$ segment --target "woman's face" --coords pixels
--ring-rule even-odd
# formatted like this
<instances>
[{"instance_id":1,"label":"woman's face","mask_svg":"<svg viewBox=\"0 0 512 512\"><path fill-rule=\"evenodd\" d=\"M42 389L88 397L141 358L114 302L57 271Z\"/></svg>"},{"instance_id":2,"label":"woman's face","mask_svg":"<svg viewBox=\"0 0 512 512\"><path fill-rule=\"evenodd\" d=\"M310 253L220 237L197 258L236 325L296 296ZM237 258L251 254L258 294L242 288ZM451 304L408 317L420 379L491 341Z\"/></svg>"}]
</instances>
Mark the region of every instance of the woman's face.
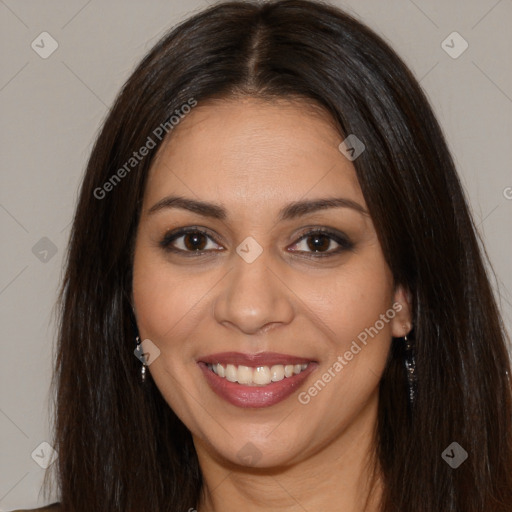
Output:
<instances>
[{"instance_id":1,"label":"woman's face","mask_svg":"<svg viewBox=\"0 0 512 512\"><path fill-rule=\"evenodd\" d=\"M265 467L292 464L329 449L369 439L375 425L379 382L393 336L403 336L410 328L410 312L403 289L395 288L351 162L338 148L342 140L326 114L300 103L270 102L249 98L197 105L173 130L171 139L160 150L149 174L135 246L133 289L133 301L141 337L150 356L149 371L166 401L191 431L201 460ZM336 207L313 208L318 200L337 200ZM213 206L184 208L196 202ZM177 195L188 203L170 200Z\"/></svg>"}]
</instances>

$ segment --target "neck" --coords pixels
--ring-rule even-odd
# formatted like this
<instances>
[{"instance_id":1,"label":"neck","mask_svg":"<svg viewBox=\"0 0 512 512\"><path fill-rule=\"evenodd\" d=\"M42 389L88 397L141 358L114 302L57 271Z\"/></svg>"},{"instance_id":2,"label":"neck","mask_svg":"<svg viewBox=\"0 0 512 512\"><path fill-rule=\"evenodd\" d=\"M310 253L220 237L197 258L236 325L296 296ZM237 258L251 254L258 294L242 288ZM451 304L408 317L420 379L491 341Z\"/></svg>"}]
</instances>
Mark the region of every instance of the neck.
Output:
<instances>
[{"instance_id":1,"label":"neck","mask_svg":"<svg viewBox=\"0 0 512 512\"><path fill-rule=\"evenodd\" d=\"M382 483L377 469L374 474L375 438L378 400L375 395L368 403L355 422L318 449L312 456L290 465L268 468L248 468L226 461L221 462L209 456L199 440L194 439L203 475L204 484L197 512L259 512L271 510L283 512L303 512L307 510L321 510L325 512L377 512L382 490Z\"/></svg>"}]
</instances>

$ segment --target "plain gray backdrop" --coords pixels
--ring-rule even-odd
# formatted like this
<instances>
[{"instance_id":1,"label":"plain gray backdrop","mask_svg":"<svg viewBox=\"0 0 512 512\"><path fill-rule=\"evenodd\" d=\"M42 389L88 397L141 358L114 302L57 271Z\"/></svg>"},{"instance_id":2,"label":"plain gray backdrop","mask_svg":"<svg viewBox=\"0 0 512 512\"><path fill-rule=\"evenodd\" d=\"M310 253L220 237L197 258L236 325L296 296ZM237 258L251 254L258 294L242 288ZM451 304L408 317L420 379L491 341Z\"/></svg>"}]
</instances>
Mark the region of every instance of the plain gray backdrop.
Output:
<instances>
[{"instance_id":1,"label":"plain gray backdrop","mask_svg":"<svg viewBox=\"0 0 512 512\"><path fill-rule=\"evenodd\" d=\"M49 389L55 338L53 311L78 188L95 136L118 91L143 56L170 27L209 4L206 0L101 1L97 0L50 1L0 0L2 63L0 72L1 154L0 222L2 243L0 293L2 352L0 375L0 511L45 505L39 493L44 471L40 464L51 462L51 447L44 444L50 437ZM495 289L509 333L512 322L512 222L512 77L510 59L512 52L512 0L339 0L332 3L347 10L383 36L411 68L425 90L444 131L468 197L476 223L496 274Z\"/></svg>"}]
</instances>

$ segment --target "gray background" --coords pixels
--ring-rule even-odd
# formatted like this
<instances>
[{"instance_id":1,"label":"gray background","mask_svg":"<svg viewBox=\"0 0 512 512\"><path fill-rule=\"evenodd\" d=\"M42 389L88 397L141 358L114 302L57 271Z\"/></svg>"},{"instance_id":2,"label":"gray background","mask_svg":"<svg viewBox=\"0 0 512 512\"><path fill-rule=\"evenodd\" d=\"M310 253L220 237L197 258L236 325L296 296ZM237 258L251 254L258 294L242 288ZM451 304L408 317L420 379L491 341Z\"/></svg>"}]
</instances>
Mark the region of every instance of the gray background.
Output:
<instances>
[{"instance_id":1,"label":"gray background","mask_svg":"<svg viewBox=\"0 0 512 512\"><path fill-rule=\"evenodd\" d=\"M31 456L35 449L44 460L49 448L37 448L50 437L49 388L55 336L54 307L63 258L79 184L92 143L112 101L136 64L168 28L207 5L207 0L98 1L50 1L0 0L2 62L0 71L1 149L0 225L2 241L0 287L2 353L0 373L0 511L46 504L38 495L44 472ZM476 223L496 273L495 286L509 333L512 322L512 229L512 172L512 76L509 57L512 53L512 0L392 0L338 0L330 3L343 7L381 34L406 61L425 89L444 130L469 199ZM455 30L469 43L468 49L455 59L443 49L442 42ZM58 49L45 60L30 46L34 40L47 51L51 44L37 37L46 30L58 43ZM451 53L462 50L461 42L451 36L443 45Z\"/></svg>"}]
</instances>

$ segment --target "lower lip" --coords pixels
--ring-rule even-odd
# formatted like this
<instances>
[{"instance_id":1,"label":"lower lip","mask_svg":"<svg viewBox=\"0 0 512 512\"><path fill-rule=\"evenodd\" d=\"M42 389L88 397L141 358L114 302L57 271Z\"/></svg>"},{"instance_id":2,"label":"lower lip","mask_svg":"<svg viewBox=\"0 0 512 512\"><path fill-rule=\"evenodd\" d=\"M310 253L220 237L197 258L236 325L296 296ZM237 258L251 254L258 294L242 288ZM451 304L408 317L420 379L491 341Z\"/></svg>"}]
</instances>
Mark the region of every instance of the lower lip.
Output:
<instances>
[{"instance_id":1,"label":"lower lip","mask_svg":"<svg viewBox=\"0 0 512 512\"><path fill-rule=\"evenodd\" d=\"M264 386L252 386L242 385L236 382L231 382L224 378L220 377L208 368L205 362L198 362L199 366L212 390L218 395L233 405L243 408L256 408L269 407L282 401L291 395L305 380L318 364L311 362L306 369L290 377L286 377L277 382L273 382Z\"/></svg>"}]
</instances>

